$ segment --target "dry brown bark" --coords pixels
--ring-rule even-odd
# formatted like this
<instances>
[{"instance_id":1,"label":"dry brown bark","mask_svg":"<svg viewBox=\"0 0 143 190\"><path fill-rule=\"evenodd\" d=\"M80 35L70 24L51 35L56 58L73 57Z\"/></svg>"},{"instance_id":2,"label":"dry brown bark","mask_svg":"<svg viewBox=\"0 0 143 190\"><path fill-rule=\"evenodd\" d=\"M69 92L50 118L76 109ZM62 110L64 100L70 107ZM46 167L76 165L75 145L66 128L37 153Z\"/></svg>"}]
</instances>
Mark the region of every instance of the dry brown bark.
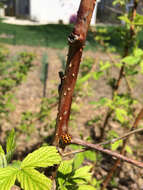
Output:
<instances>
[{"instance_id":1,"label":"dry brown bark","mask_svg":"<svg viewBox=\"0 0 143 190\"><path fill-rule=\"evenodd\" d=\"M56 128L55 133L54 140L53 144L57 146L59 145L59 141L62 135L64 134L68 134L68 125L70 114L72 99L73 94L76 81L79 69L79 67L81 60L83 49L85 42L88 30L95 4L96 0L81 0L81 1L77 16L77 20L74 28L72 33L70 34L68 38L69 46L68 56L66 66L65 72L63 76L61 76L61 83L59 91L59 101L57 118L56 123Z\"/></svg>"}]
</instances>

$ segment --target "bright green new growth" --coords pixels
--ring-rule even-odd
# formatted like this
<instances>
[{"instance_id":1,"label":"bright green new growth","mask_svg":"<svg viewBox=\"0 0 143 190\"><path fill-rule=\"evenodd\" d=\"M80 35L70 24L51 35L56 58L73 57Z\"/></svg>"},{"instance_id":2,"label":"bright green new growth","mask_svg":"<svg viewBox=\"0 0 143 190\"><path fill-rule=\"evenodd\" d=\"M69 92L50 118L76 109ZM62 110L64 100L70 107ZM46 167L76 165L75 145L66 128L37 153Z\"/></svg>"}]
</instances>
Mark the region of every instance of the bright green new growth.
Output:
<instances>
[{"instance_id":1,"label":"bright green new growth","mask_svg":"<svg viewBox=\"0 0 143 190\"><path fill-rule=\"evenodd\" d=\"M13 128L7 137L6 142L6 154L5 151L4 152L3 148L0 144L0 168L4 168L7 167L8 164L11 160L15 150L16 146L15 139L15 134L16 136L15 131Z\"/></svg>"},{"instance_id":2,"label":"bright green new growth","mask_svg":"<svg viewBox=\"0 0 143 190\"><path fill-rule=\"evenodd\" d=\"M59 164L61 160L60 156L57 152L56 147L50 146L46 146L42 147L32 153L31 153L21 162L15 162L10 165L9 166L4 168L0 168L0 190L10 190L10 189L15 183L16 179L18 180L21 186L24 190L50 190L52 185L52 181L43 174L36 170L35 168L52 166L55 164Z\"/></svg>"},{"instance_id":3,"label":"bright green new growth","mask_svg":"<svg viewBox=\"0 0 143 190\"><path fill-rule=\"evenodd\" d=\"M66 160L61 163L58 169L57 178L57 182L58 190L86 190L84 189L92 190L96 190L93 186L89 185L91 181L92 175L91 171L90 173L91 167L92 166L85 166L78 169L75 169L73 165L73 160Z\"/></svg>"}]
</instances>

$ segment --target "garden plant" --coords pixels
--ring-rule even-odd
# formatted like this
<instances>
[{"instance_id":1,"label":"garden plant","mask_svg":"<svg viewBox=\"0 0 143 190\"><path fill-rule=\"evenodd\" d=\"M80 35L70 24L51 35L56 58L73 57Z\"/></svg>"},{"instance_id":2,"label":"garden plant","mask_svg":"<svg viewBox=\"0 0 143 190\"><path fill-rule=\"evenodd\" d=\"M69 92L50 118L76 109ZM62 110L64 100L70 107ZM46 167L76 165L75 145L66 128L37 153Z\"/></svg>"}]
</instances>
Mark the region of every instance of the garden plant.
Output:
<instances>
[{"instance_id":1,"label":"garden plant","mask_svg":"<svg viewBox=\"0 0 143 190\"><path fill-rule=\"evenodd\" d=\"M140 42L140 35L143 25L143 16L137 13L138 0L134 0L131 9L123 15L118 18L125 23L121 27L117 27L115 31L120 42L120 50L110 46L111 39L105 28L99 27L100 29L90 28L94 35L95 41L98 42L103 52L106 52L111 61L105 61L101 60L97 63L92 57L87 57L82 59L83 50L86 43L86 38L96 1L94 0L81 0L74 28L68 38L69 48L66 62L62 54L58 54L63 69L59 73L60 83L57 89L52 89L50 92L45 89L48 81L48 75L49 63L47 54L43 54L41 75L40 77L43 87L43 94L41 100L39 111L34 113L29 111L22 113L19 126L15 126L5 137L5 144L0 138L0 190L11 190L18 188L25 190L93 190L118 189L118 183L116 178L120 173L125 163L135 168L139 168L143 169L143 163L140 156L138 159L136 149L130 141L130 137L134 137L138 140L143 131L142 125L140 124L143 117L143 104L142 99L135 96L135 88L139 78L143 73L143 54L142 45ZM0 88L0 115L1 121L8 121L10 112L15 109L14 102L15 88L19 86L27 76L29 71L35 67L32 63L35 56L31 53L23 52L16 57L10 58L7 49L0 47L0 69L1 73ZM96 83L100 86L100 79L104 79L111 92L110 97L106 95L90 102L90 104L96 111L94 117L89 119L85 125L91 129L91 135L85 139L84 134L80 134L78 138L73 135L71 125L75 125L78 129L78 113L83 109L78 100L90 96L95 96L93 89L89 86ZM54 129L53 135L48 142L44 136L39 146L21 159L15 159L16 147L16 138L21 133L25 133L30 138L31 133L35 130L35 125L40 125L39 132L41 136L41 129L49 130ZM127 1L121 0L115 0L112 4L125 10ZM103 166L102 161L105 161L106 174L98 176ZM58 105L57 118L53 118L51 112ZM2 130L2 123L0 123L0 133ZM96 136L96 131L100 132ZM102 113L101 109L105 110ZM110 167L107 166L110 162Z\"/></svg>"}]
</instances>

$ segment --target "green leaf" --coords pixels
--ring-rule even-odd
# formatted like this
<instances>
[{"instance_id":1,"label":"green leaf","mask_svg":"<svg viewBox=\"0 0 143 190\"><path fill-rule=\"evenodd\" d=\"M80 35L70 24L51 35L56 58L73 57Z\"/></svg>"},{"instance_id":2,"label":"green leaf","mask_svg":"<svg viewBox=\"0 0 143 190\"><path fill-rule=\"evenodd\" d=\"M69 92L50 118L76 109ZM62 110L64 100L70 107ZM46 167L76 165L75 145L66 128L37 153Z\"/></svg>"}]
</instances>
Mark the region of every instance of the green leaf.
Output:
<instances>
[{"instance_id":1,"label":"green leaf","mask_svg":"<svg viewBox=\"0 0 143 190\"><path fill-rule=\"evenodd\" d=\"M100 70L102 71L106 70L111 67L111 65L109 61L106 61L104 64L101 60L100 65Z\"/></svg>"},{"instance_id":2,"label":"green leaf","mask_svg":"<svg viewBox=\"0 0 143 190\"><path fill-rule=\"evenodd\" d=\"M0 168L0 190L10 190L11 187L15 184L16 176L18 170L15 168L11 167L8 167L4 168Z\"/></svg>"},{"instance_id":3,"label":"green leaf","mask_svg":"<svg viewBox=\"0 0 143 190\"><path fill-rule=\"evenodd\" d=\"M143 50L139 48L136 48L134 51L134 55L137 57L139 57L143 56Z\"/></svg>"},{"instance_id":4,"label":"green leaf","mask_svg":"<svg viewBox=\"0 0 143 190\"><path fill-rule=\"evenodd\" d=\"M96 190L96 188L92 187L94 186L88 185L80 185L77 190Z\"/></svg>"},{"instance_id":5,"label":"green leaf","mask_svg":"<svg viewBox=\"0 0 143 190\"><path fill-rule=\"evenodd\" d=\"M110 139L119 137L119 136L116 131L112 130L110 130L108 134L109 138Z\"/></svg>"},{"instance_id":6,"label":"green leaf","mask_svg":"<svg viewBox=\"0 0 143 190\"><path fill-rule=\"evenodd\" d=\"M141 74L143 74L143 61L141 61L140 64L141 70Z\"/></svg>"},{"instance_id":7,"label":"green leaf","mask_svg":"<svg viewBox=\"0 0 143 190\"><path fill-rule=\"evenodd\" d=\"M134 24L137 25L143 25L143 15L137 14L136 15L136 16L134 20Z\"/></svg>"},{"instance_id":8,"label":"green leaf","mask_svg":"<svg viewBox=\"0 0 143 190\"><path fill-rule=\"evenodd\" d=\"M84 154L84 155L88 160L96 162L96 153L93 151L87 150L89 151L85 151Z\"/></svg>"},{"instance_id":9,"label":"green leaf","mask_svg":"<svg viewBox=\"0 0 143 190\"><path fill-rule=\"evenodd\" d=\"M64 160L66 161L62 161L58 169L58 172L60 172L65 175L71 173L72 171L72 166L73 160Z\"/></svg>"},{"instance_id":10,"label":"green leaf","mask_svg":"<svg viewBox=\"0 0 143 190\"><path fill-rule=\"evenodd\" d=\"M120 4L121 6L125 5L126 1L124 0L115 0L111 3L115 6L116 4Z\"/></svg>"},{"instance_id":11,"label":"green leaf","mask_svg":"<svg viewBox=\"0 0 143 190\"><path fill-rule=\"evenodd\" d=\"M103 74L104 76L104 72L103 71L99 71L97 72L93 72L92 75L93 79L98 80L99 80L99 79Z\"/></svg>"},{"instance_id":12,"label":"green leaf","mask_svg":"<svg viewBox=\"0 0 143 190\"><path fill-rule=\"evenodd\" d=\"M66 180L67 182L67 179L66 179L69 173L70 174L72 171L72 166L73 160L68 160L61 162L61 163L58 169L57 177L60 188L61 189L66 190L66 187L64 185Z\"/></svg>"},{"instance_id":13,"label":"green leaf","mask_svg":"<svg viewBox=\"0 0 143 190\"><path fill-rule=\"evenodd\" d=\"M5 153L1 145L0 146L0 153L6 154Z\"/></svg>"},{"instance_id":14,"label":"green leaf","mask_svg":"<svg viewBox=\"0 0 143 190\"><path fill-rule=\"evenodd\" d=\"M115 143L111 144L111 150L114 150L112 151L116 150L117 150L117 149L121 144L122 146L122 140L118 140L120 141L116 141Z\"/></svg>"},{"instance_id":15,"label":"green leaf","mask_svg":"<svg viewBox=\"0 0 143 190\"><path fill-rule=\"evenodd\" d=\"M86 74L86 75L82 77L77 80L77 84L75 85L80 85L87 81L91 76L91 73L90 73Z\"/></svg>"},{"instance_id":16,"label":"green leaf","mask_svg":"<svg viewBox=\"0 0 143 190\"><path fill-rule=\"evenodd\" d=\"M76 150L83 148L83 147L79 145L72 144L70 145L69 145L71 149Z\"/></svg>"},{"instance_id":17,"label":"green leaf","mask_svg":"<svg viewBox=\"0 0 143 190\"><path fill-rule=\"evenodd\" d=\"M89 103L95 105L100 106L105 106L106 104L106 103L110 100L104 97L102 98L101 98L97 101L93 101Z\"/></svg>"},{"instance_id":18,"label":"green leaf","mask_svg":"<svg viewBox=\"0 0 143 190\"><path fill-rule=\"evenodd\" d=\"M122 124L125 120L125 116L127 116L127 113L124 109L118 108L115 110L116 117Z\"/></svg>"},{"instance_id":19,"label":"green leaf","mask_svg":"<svg viewBox=\"0 0 143 190\"><path fill-rule=\"evenodd\" d=\"M81 153L76 154L75 158L74 159L73 166L74 164L74 169L76 169L80 167L84 160L84 153L81 152Z\"/></svg>"},{"instance_id":20,"label":"green leaf","mask_svg":"<svg viewBox=\"0 0 143 190\"><path fill-rule=\"evenodd\" d=\"M26 168L19 170L19 172L17 174L17 178L20 184L21 184L21 188L23 188L25 190L50 190L52 185L52 181L44 175L35 170L36 169L30 168Z\"/></svg>"},{"instance_id":21,"label":"green leaf","mask_svg":"<svg viewBox=\"0 0 143 190\"><path fill-rule=\"evenodd\" d=\"M124 58L123 57L122 62L123 62L127 64L128 66L132 66L137 64L139 62L140 58L141 57L133 56L128 56Z\"/></svg>"},{"instance_id":22,"label":"green leaf","mask_svg":"<svg viewBox=\"0 0 143 190\"><path fill-rule=\"evenodd\" d=\"M7 160L5 154L1 153L0 154L0 168L5 168L7 165Z\"/></svg>"},{"instance_id":23,"label":"green leaf","mask_svg":"<svg viewBox=\"0 0 143 190\"><path fill-rule=\"evenodd\" d=\"M6 149L7 155L6 155L8 163L9 161L10 163L10 161L15 150L16 145L15 141L16 133L15 135L15 131L16 130L12 129L7 138L6 143Z\"/></svg>"},{"instance_id":24,"label":"green leaf","mask_svg":"<svg viewBox=\"0 0 143 190\"><path fill-rule=\"evenodd\" d=\"M119 16L118 18L128 24L132 23L131 22L128 17L129 16L125 15L123 16Z\"/></svg>"},{"instance_id":25,"label":"green leaf","mask_svg":"<svg viewBox=\"0 0 143 190\"><path fill-rule=\"evenodd\" d=\"M61 158L59 154L58 155L56 147L52 146L44 146L40 148L32 153L28 154L28 155L22 162L21 166L22 168L31 167L44 167L53 166L55 164L59 164L61 160Z\"/></svg>"},{"instance_id":26,"label":"green leaf","mask_svg":"<svg viewBox=\"0 0 143 190\"><path fill-rule=\"evenodd\" d=\"M125 149L129 154L133 154L132 150L130 146L126 145Z\"/></svg>"},{"instance_id":27,"label":"green leaf","mask_svg":"<svg viewBox=\"0 0 143 190\"><path fill-rule=\"evenodd\" d=\"M92 173L91 175L90 170L92 166L85 166L83 167L82 167L76 170L73 176L72 175L72 180L76 183L81 184L85 184L86 182L91 180Z\"/></svg>"}]
</instances>

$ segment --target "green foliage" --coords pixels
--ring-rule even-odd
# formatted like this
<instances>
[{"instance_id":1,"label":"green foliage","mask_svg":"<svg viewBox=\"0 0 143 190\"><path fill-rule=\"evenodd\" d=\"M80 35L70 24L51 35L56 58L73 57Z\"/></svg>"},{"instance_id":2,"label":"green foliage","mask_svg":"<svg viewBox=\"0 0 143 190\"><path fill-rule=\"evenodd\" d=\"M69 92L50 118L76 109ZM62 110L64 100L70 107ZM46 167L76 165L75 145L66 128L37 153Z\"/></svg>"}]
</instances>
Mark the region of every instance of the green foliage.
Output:
<instances>
[{"instance_id":1,"label":"green foliage","mask_svg":"<svg viewBox=\"0 0 143 190\"><path fill-rule=\"evenodd\" d=\"M109 48L109 42L110 38L108 34L107 36L107 28L99 28L97 31L97 33L95 38L96 42L97 40L103 50L105 51L106 50Z\"/></svg>"},{"instance_id":2,"label":"green foliage","mask_svg":"<svg viewBox=\"0 0 143 190\"><path fill-rule=\"evenodd\" d=\"M47 133L51 128L55 127L55 118L51 117L52 110L55 109L58 100L57 99L58 97L55 90L53 91L51 91L51 97L43 97L41 100L40 109L36 112L26 111L21 114L21 118L19 123L17 126L18 132L26 134L27 140L29 140L31 135L31 133L33 133L35 132L37 128L35 127L38 125L40 125L40 128L38 129L39 135L41 135L40 133L41 131L39 130L43 130Z\"/></svg>"},{"instance_id":3,"label":"green foliage","mask_svg":"<svg viewBox=\"0 0 143 190\"><path fill-rule=\"evenodd\" d=\"M76 169L77 169L83 164L84 160L87 160L92 162L96 162L96 155L95 151L87 150L88 151L84 151L76 154L73 160L73 168ZM76 145L70 145L70 146L73 150L77 150L83 147Z\"/></svg>"},{"instance_id":4,"label":"green foliage","mask_svg":"<svg viewBox=\"0 0 143 190\"><path fill-rule=\"evenodd\" d=\"M79 189L83 189L88 187L88 188L92 190L92 189L94 190L96 189L92 186L88 184L89 182L90 184L92 175L90 171L91 170L91 166L85 166L75 170L73 166L73 161L71 160L67 160L69 161L65 161L61 162L61 163L58 169L57 176L57 185L58 185L57 189L62 190L68 190L74 189L72 190Z\"/></svg>"},{"instance_id":5,"label":"green foliage","mask_svg":"<svg viewBox=\"0 0 143 190\"><path fill-rule=\"evenodd\" d=\"M36 170L35 168L52 166L55 164L59 164L61 160L61 159L55 147L49 146L45 146L38 149L32 153L28 154L28 155L22 162L18 161L14 162L10 165L4 168L0 168L0 186L2 190L10 190L10 189L15 183L16 179L18 180L21 186L24 190L34 190L36 189L41 190L45 190L49 189L50 190L52 185L52 181L43 174Z\"/></svg>"},{"instance_id":6,"label":"green foliage","mask_svg":"<svg viewBox=\"0 0 143 190\"><path fill-rule=\"evenodd\" d=\"M99 63L99 67L98 71L96 71L92 73L93 79L98 80L99 80L102 75L103 77L103 75L108 73L110 66L111 68L111 63L108 61L105 62L101 61Z\"/></svg>"},{"instance_id":7,"label":"green foliage","mask_svg":"<svg viewBox=\"0 0 143 190\"><path fill-rule=\"evenodd\" d=\"M143 26L143 15L137 14L136 15L136 16L133 22L133 24L137 25L138 26Z\"/></svg>"},{"instance_id":8,"label":"green foliage","mask_svg":"<svg viewBox=\"0 0 143 190\"><path fill-rule=\"evenodd\" d=\"M91 190L100 189L100 185L103 180L92 179L92 166L84 166L87 162L92 164L101 162L101 155L90 150L76 154L76 156L71 160L61 161L61 157L57 152L56 147L44 146L27 155L22 161L11 161L15 150L15 133L13 129L8 136L6 142L6 153L2 146L0 146L0 189L5 190L9 190L17 181L24 190L42 190L51 189L52 185L52 181L44 175L45 168L59 164L56 180L57 184L57 190L83 190L87 189ZM119 73L121 68L124 64L124 76L128 79L135 77L139 74L143 74L143 52L141 48L138 48L139 40L135 43L132 41L138 38L137 37L137 33L141 31L140 27L143 23L143 16L138 14L132 22L130 20L129 15L123 15L118 18L126 23L123 27L98 27L97 30L95 39L100 45L104 51L111 52L115 51L115 47L120 50L117 52L123 55L124 46L125 48L129 42L130 49L127 56L116 62L105 61L101 60L98 64L95 65L95 59L91 57L85 57L81 65L81 72L77 82L74 96L75 100L72 105L71 118L74 118L75 114L81 110L83 104L80 104L79 97L92 94L91 87L91 82L96 82L104 79L114 92L118 78L116 75L112 75L112 70L115 66ZM1 74L0 89L0 117L7 115L10 111L14 109L12 105L12 101L14 97L13 90L22 83L32 66L33 54L24 52L11 61L8 51L5 49L0 47L0 70ZM116 123L119 126L129 127L134 118L133 117L133 113L135 105L137 102L129 91L121 89L121 93L117 92L112 94L112 98L102 97L97 101L93 101L92 104L96 106L97 113L101 106L102 109L107 108L111 113L111 121ZM19 129L30 136L32 132L34 132L36 124L40 125L40 128L49 128L55 126L55 118L51 117L51 111L57 104L58 97L54 90L51 95L42 99L40 106L40 111L36 112L24 111L21 116L21 121L18 128ZM47 63L48 65L47 55L43 53L42 62L41 82L45 83L46 79ZM109 145L104 146L114 151L119 149L122 145L122 139ZM86 123L91 127L101 121L103 117L99 112L100 116L93 116L95 117ZM109 140L119 137L118 133L114 130L108 130L106 137ZM133 23L137 29L132 40L130 38L129 29ZM65 59L63 55L59 55L63 71L65 68ZM113 4L125 5L126 1L122 0L115 0ZM129 154L133 154L130 146L126 145L125 149ZM76 150L84 147L76 146ZM113 180L111 185L115 186L115 181ZM52 31L52 37L56 34ZM42 173L40 168L44 168ZM112 125L108 127L112 129ZM47 43L50 43L49 38ZM42 28L37 27L41 30Z\"/></svg>"},{"instance_id":9,"label":"green foliage","mask_svg":"<svg viewBox=\"0 0 143 190\"><path fill-rule=\"evenodd\" d=\"M114 0L113 3L113 5L120 4L122 7L124 5L125 6L127 2L126 0Z\"/></svg>"},{"instance_id":10,"label":"green foliage","mask_svg":"<svg viewBox=\"0 0 143 190\"><path fill-rule=\"evenodd\" d=\"M7 161L6 156L4 152L4 151L0 145L1 149L0 147L1 150L0 155L0 168L5 168L7 165Z\"/></svg>"},{"instance_id":11,"label":"green foliage","mask_svg":"<svg viewBox=\"0 0 143 190\"><path fill-rule=\"evenodd\" d=\"M38 117L40 121L43 121L48 120L48 122L51 118L50 117L51 110L53 106L54 108L57 103L57 94L56 96L55 92L53 92L53 96L51 97L46 98L42 98L40 111L37 115L37 117Z\"/></svg>"},{"instance_id":12,"label":"green foliage","mask_svg":"<svg viewBox=\"0 0 143 190\"><path fill-rule=\"evenodd\" d=\"M0 47L0 62L1 60L0 67L1 76L0 85L0 117L8 116L9 112L10 111L14 110L15 107L14 106L12 103L12 101L14 97L14 92L12 92L13 89L22 83L22 82L25 78L29 70L32 66L32 61L34 57L33 54L25 52L20 53L18 57L14 60L10 60L8 56L8 51L6 48Z\"/></svg>"},{"instance_id":13,"label":"green foliage","mask_svg":"<svg viewBox=\"0 0 143 190\"><path fill-rule=\"evenodd\" d=\"M15 140L16 136L15 131L16 130L12 129L9 134L6 141L6 151L7 155L6 153L7 162L9 163L10 162L15 151L16 145Z\"/></svg>"},{"instance_id":14,"label":"green foliage","mask_svg":"<svg viewBox=\"0 0 143 190\"><path fill-rule=\"evenodd\" d=\"M34 126L34 122L33 122L35 118L36 115L33 113L29 111L25 112L24 111L21 115L21 118L19 126L18 124L18 129L23 132L27 134L28 135L29 135L33 132L34 132L35 127Z\"/></svg>"},{"instance_id":15,"label":"green foliage","mask_svg":"<svg viewBox=\"0 0 143 190\"><path fill-rule=\"evenodd\" d=\"M51 180L41 173L40 173L36 170L32 168L21 168L17 175L17 178L21 186L24 190L36 190L34 189L41 190L50 190L52 185L52 184Z\"/></svg>"},{"instance_id":16,"label":"green foliage","mask_svg":"<svg viewBox=\"0 0 143 190\"><path fill-rule=\"evenodd\" d=\"M81 71L81 76L84 76L90 72L94 64L95 60L91 57L86 57L82 60L84 61L82 62L80 67Z\"/></svg>"},{"instance_id":17,"label":"green foliage","mask_svg":"<svg viewBox=\"0 0 143 190\"><path fill-rule=\"evenodd\" d=\"M124 64L125 62L125 74L128 76L133 76L139 73L139 70L141 73L142 75L142 70L143 70L142 66L143 50L139 48L135 48L131 55L127 56L121 60ZM138 69L139 65L141 69L140 71L139 68Z\"/></svg>"},{"instance_id":18,"label":"green foliage","mask_svg":"<svg viewBox=\"0 0 143 190\"><path fill-rule=\"evenodd\" d=\"M102 98L99 99L99 101L94 101L90 103L98 107L104 106L110 108L110 110L114 111L115 115L114 120L116 120L120 122L121 123L127 122L126 121L127 117L131 117L133 112L131 105L132 106L134 105L138 102L129 95L131 94L119 94L114 96L114 99Z\"/></svg>"},{"instance_id":19,"label":"green foliage","mask_svg":"<svg viewBox=\"0 0 143 190\"><path fill-rule=\"evenodd\" d=\"M91 95L92 91L92 90L89 85L89 82L92 77L93 74L91 73L93 73L92 68L93 68L95 64L95 60L91 57L86 57L83 59L83 63L82 61L80 68L81 66L81 71L80 75L77 80L75 88L74 94L76 97L79 96L83 97L83 96L87 95Z\"/></svg>"},{"instance_id":20,"label":"green foliage","mask_svg":"<svg viewBox=\"0 0 143 190\"><path fill-rule=\"evenodd\" d=\"M16 136L15 131L13 128L8 135L6 139L6 154L5 152L1 145L0 146L0 168L5 168L8 164L9 163L11 162L13 154L14 154L16 146L15 139Z\"/></svg>"},{"instance_id":21,"label":"green foliage","mask_svg":"<svg viewBox=\"0 0 143 190\"><path fill-rule=\"evenodd\" d=\"M40 167L46 167L51 166L60 162L61 159L60 158L55 147L49 146L50 147L46 146L44 146L40 148L39 149L34 151L34 152L29 154L23 161L21 165L22 168L33 167L33 168Z\"/></svg>"}]
</instances>

